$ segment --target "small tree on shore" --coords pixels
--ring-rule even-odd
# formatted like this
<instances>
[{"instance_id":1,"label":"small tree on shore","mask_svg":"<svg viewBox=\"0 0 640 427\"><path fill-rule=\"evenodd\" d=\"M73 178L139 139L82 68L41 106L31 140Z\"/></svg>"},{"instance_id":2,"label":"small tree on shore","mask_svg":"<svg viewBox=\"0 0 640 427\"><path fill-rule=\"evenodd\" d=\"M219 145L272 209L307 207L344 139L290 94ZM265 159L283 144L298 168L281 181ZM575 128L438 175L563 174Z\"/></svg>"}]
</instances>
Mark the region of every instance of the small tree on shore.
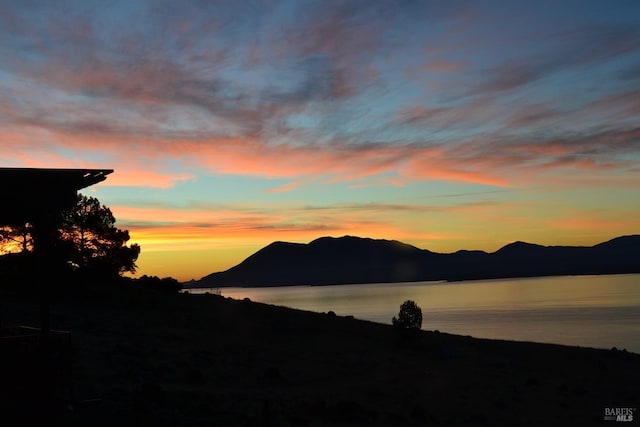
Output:
<instances>
[{"instance_id":1,"label":"small tree on shore","mask_svg":"<svg viewBox=\"0 0 640 427\"><path fill-rule=\"evenodd\" d=\"M401 304L399 314L397 318L395 316L392 318L392 322L393 326L398 328L413 329L420 329L422 324L422 311L420 307L412 300L407 300Z\"/></svg>"}]
</instances>

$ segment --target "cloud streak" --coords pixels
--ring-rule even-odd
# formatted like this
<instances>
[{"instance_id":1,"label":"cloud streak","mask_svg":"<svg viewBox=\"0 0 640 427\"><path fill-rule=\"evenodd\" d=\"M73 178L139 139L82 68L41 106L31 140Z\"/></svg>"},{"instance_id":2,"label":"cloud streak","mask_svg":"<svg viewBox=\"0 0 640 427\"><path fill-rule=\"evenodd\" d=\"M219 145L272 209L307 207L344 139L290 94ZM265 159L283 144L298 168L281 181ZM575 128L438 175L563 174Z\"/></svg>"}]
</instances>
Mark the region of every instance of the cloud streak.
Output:
<instances>
[{"instance_id":1,"label":"cloud streak","mask_svg":"<svg viewBox=\"0 0 640 427\"><path fill-rule=\"evenodd\" d=\"M640 77L640 31L634 19L640 12L637 2L623 0L618 10L590 0L579 5L543 1L535 4L458 1L446 2L344 1L176 2L68 1L5 2L0 7L0 159L2 166L115 168L116 172L96 190L108 198L134 191L140 198L123 207L126 220L151 236L162 228L146 210L135 211L152 197L201 200L214 197L250 200L279 208L252 218L234 210L228 222L217 210L212 218L197 210L182 213L192 220L173 223L172 211L159 211L179 239L179 226L196 236L198 228L221 234L245 233L271 237L280 232L303 239L314 233L341 233L356 229L386 237L414 235L458 237L465 221L424 223L414 218L443 214L433 207L400 206L390 201L396 193L409 197L447 193L477 194L481 191L506 189L514 200L536 187L549 192L611 190L627 194L640 184ZM510 219L497 215L505 223L522 224L523 211L515 210ZM396 222L391 213L406 215L406 227ZM602 227L619 230L608 216ZM310 206L306 213L289 206ZM563 224L544 221L552 230Z\"/></svg>"},{"instance_id":2,"label":"cloud streak","mask_svg":"<svg viewBox=\"0 0 640 427\"><path fill-rule=\"evenodd\" d=\"M592 147L592 157L571 147L603 139L599 133L582 133L583 143L571 135L550 135L548 140L532 143L531 133L583 115L597 125L608 114L623 122L638 117L637 89L602 95L583 105L589 113L563 109L552 103L526 103L515 109L497 104L502 91L514 91L562 70L593 65L639 52L640 35L634 27L587 26L539 35L539 41L553 41L559 48L541 58L496 59L496 64L480 75L468 94L478 97L466 103L400 106L387 122L390 127L413 129L414 135L405 142L391 139L374 144L363 134L337 130L325 135L303 123L320 119L328 123L347 105L365 96L369 85L385 86L385 64L375 65L378 55L390 55L388 42L383 36L400 30L388 27L381 14L388 5L368 11L356 2L334 7L317 3L299 19L269 33L264 26L284 13L275 5L264 6L265 22L257 18L239 18L237 9L229 6L212 23L196 18L196 10L189 4L176 16L168 15L175 10L166 4L155 13L149 28L139 22L128 28L120 22L117 33L106 32L102 26L114 24L109 16L100 19L78 12L66 18L66 9L43 11L31 20L26 10L7 10L4 38L17 52L5 66L1 107L5 114L3 136L41 129L55 141L60 152L82 150L90 157L91 150L117 158L122 145L142 159L151 159L149 176L162 173L160 157L183 158L214 173L288 177L306 180L309 175L349 180L392 171L410 180L446 180L498 186L514 185L510 170L521 167L569 168L588 169L604 164L615 165L615 158L627 154L630 145L603 141L604 147ZM473 63L437 57L413 68L413 75L466 73ZM243 50L235 27L256 31L266 39ZM497 151L498 145L478 141L473 135L504 140L512 133L506 152ZM539 147L562 145L567 152L563 158L541 158L548 154ZM126 22L148 11L122 7ZM633 130L621 129L611 131L612 139L627 138ZM599 153L611 153L612 158L594 158ZM42 144L43 139L30 138L31 144ZM571 144L557 141L572 138Z\"/></svg>"}]
</instances>

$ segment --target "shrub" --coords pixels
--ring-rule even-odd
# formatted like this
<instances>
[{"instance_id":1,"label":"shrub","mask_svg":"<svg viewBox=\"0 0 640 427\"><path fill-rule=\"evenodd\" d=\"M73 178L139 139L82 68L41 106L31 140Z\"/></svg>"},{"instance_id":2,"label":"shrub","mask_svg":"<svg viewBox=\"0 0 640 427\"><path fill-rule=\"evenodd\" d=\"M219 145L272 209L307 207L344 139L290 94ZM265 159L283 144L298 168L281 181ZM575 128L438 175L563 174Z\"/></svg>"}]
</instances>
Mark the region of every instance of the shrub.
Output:
<instances>
[{"instance_id":1,"label":"shrub","mask_svg":"<svg viewBox=\"0 0 640 427\"><path fill-rule=\"evenodd\" d=\"M177 279L170 277L160 278L157 276L150 276L144 275L137 279L133 279L133 282L138 284L141 287L159 290L175 292L179 292L182 288L181 283Z\"/></svg>"},{"instance_id":2,"label":"shrub","mask_svg":"<svg viewBox=\"0 0 640 427\"><path fill-rule=\"evenodd\" d=\"M420 329L422 324L422 310L413 300L408 300L401 304L399 314L397 319L395 316L392 319L393 326L399 328L416 329Z\"/></svg>"}]
</instances>

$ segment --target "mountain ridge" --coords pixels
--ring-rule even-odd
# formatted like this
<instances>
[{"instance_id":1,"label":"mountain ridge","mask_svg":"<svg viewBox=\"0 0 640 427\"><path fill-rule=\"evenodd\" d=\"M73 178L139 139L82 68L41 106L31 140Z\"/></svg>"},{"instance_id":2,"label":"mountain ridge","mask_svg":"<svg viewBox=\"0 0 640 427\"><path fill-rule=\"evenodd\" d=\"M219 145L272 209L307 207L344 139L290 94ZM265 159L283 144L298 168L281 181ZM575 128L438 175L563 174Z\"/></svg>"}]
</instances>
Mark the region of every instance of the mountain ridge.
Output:
<instances>
[{"instance_id":1,"label":"mountain ridge","mask_svg":"<svg viewBox=\"0 0 640 427\"><path fill-rule=\"evenodd\" d=\"M459 250L453 253L437 253L395 240L376 239L346 235L341 237L320 237L306 244L276 241L255 252L240 263L224 271L212 273L199 279L184 283L184 288L191 287L327 285L442 280L448 281L565 275L640 273L640 235L619 236L592 246L547 246L519 241L512 242L493 252L474 250Z\"/></svg>"}]
</instances>

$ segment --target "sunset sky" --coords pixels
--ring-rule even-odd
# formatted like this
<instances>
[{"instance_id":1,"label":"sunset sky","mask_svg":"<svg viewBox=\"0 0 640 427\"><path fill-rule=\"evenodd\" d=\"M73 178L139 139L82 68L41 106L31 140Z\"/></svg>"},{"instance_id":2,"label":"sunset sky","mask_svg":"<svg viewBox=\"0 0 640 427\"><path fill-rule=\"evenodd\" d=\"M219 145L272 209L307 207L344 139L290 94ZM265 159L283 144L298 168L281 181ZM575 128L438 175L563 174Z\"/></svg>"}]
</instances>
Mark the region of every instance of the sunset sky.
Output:
<instances>
[{"instance_id":1,"label":"sunset sky","mask_svg":"<svg viewBox=\"0 0 640 427\"><path fill-rule=\"evenodd\" d=\"M440 253L472 248L491 251L517 239L546 245L592 245L617 236L640 233L640 1L259 1L0 1L0 167L114 168L107 181L82 191L112 209L118 223L142 249L138 273L186 280L229 268L272 241L308 242L318 237L350 235L398 240Z\"/></svg>"}]
</instances>

